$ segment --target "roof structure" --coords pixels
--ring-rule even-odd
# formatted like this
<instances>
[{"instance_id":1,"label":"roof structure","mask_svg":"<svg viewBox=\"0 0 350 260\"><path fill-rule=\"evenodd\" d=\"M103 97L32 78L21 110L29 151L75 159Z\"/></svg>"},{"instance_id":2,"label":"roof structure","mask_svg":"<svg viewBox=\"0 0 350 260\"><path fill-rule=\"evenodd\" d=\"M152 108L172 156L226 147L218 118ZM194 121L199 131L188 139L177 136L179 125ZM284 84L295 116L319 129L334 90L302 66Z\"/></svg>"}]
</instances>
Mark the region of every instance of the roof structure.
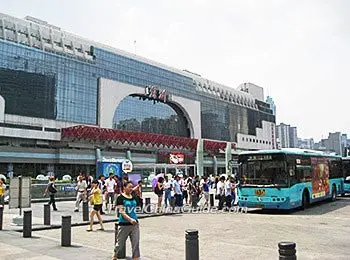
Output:
<instances>
[{"instance_id":1,"label":"roof structure","mask_svg":"<svg viewBox=\"0 0 350 260\"><path fill-rule=\"evenodd\" d=\"M119 142L123 144L134 146L138 145L147 145L156 148L162 148L166 147L169 149L179 149L195 151L197 148L198 139L157 134L139 132L127 131L80 125L61 129L61 136L62 140L69 140L73 141L78 140L90 140L104 142ZM206 140L204 138L204 150L210 153L217 153L226 149L227 142L220 141ZM236 144L232 143L232 148L236 148Z\"/></svg>"}]
</instances>

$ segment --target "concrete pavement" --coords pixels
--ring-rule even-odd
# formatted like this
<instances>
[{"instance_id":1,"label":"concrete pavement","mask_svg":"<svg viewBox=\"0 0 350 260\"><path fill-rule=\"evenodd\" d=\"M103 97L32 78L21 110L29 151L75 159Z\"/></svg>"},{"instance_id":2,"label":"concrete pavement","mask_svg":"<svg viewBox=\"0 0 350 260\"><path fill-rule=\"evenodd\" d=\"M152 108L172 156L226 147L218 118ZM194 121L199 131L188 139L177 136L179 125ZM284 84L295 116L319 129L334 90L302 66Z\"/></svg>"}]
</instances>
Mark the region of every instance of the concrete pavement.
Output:
<instances>
[{"instance_id":1,"label":"concrete pavement","mask_svg":"<svg viewBox=\"0 0 350 260\"><path fill-rule=\"evenodd\" d=\"M76 244L72 247L61 247L59 241L35 235L33 238L22 238L22 233L11 231L0 231L0 259L5 260L17 260L21 259L40 260L80 259L110 259L110 253L97 248L93 248Z\"/></svg>"},{"instance_id":2,"label":"concrete pavement","mask_svg":"<svg viewBox=\"0 0 350 260\"><path fill-rule=\"evenodd\" d=\"M350 227L349 223L350 215L350 198L343 198L333 203L323 203L304 211L286 212L273 211L269 212L258 210L251 211L247 214L230 214L226 213L210 214L186 214L144 219L140 221L141 235L141 250L142 260L185 259L185 229L199 229L200 260L207 260L218 259L222 260L259 259L278 259L278 242L285 241L297 242L297 255L299 260L328 260L332 259L343 260L350 260ZM72 240L80 244L96 247L108 253L112 254L114 238L113 224L105 224L106 232L99 232L87 233L84 227L75 227ZM55 230L35 232L38 236L43 235L56 239L60 231ZM130 256L131 248L127 241L127 255Z\"/></svg>"},{"instance_id":3,"label":"concrete pavement","mask_svg":"<svg viewBox=\"0 0 350 260\"><path fill-rule=\"evenodd\" d=\"M141 237L140 241L142 260L185 259L185 229L199 229L200 260L207 260L218 259L222 260L251 259L278 259L278 242L285 241L297 242L297 256L299 260L327 260L331 259L344 260L350 259L350 227L349 223L350 215L350 197L340 198L335 203L322 203L303 211L290 212L251 210L247 214L223 213L210 214L212 213L181 214L142 219L140 221ZM72 248L60 248L60 229L56 229L33 232L34 239L23 239L21 233L10 231L0 231L0 259L110 259L114 244L114 223L105 223L105 231L86 232L87 226L72 227ZM127 257L131 252L130 243L127 241Z\"/></svg>"},{"instance_id":4,"label":"concrete pavement","mask_svg":"<svg viewBox=\"0 0 350 260\"><path fill-rule=\"evenodd\" d=\"M74 212L75 205L75 201L61 201L56 203L58 211L53 211L51 206L51 227L59 227L61 224L61 217L69 214L72 218L72 225L86 224L88 223L83 221L82 204L81 202L80 207L80 212ZM48 228L48 226L43 226L44 206L48 202L44 203L32 203L31 208L22 210L32 210L32 224L33 229L37 229ZM14 217L19 215L19 209L9 209L6 204L4 211L4 224L3 226L5 230L16 230L18 231L22 229L22 226L13 225L12 221ZM102 216L104 221L116 221L116 213L113 211ZM151 203L156 205L157 201L157 197L153 192L148 192L144 194L144 198L151 198Z\"/></svg>"}]
</instances>

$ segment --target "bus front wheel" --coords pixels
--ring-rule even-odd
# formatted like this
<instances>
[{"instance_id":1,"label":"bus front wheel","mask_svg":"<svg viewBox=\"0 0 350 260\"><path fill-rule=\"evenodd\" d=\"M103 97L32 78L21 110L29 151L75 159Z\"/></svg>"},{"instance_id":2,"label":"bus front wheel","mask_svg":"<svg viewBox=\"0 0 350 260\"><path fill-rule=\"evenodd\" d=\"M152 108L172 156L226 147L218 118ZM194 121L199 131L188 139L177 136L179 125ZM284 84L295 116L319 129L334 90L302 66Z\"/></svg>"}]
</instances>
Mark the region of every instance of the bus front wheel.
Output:
<instances>
[{"instance_id":1,"label":"bus front wheel","mask_svg":"<svg viewBox=\"0 0 350 260\"><path fill-rule=\"evenodd\" d=\"M332 194L331 199L332 201L336 201L337 197L337 193L335 185L333 185L332 188Z\"/></svg>"},{"instance_id":2,"label":"bus front wheel","mask_svg":"<svg viewBox=\"0 0 350 260\"><path fill-rule=\"evenodd\" d=\"M301 206L302 210L303 210L307 209L309 206L309 196L308 191L304 190L302 198L302 208Z\"/></svg>"}]
</instances>

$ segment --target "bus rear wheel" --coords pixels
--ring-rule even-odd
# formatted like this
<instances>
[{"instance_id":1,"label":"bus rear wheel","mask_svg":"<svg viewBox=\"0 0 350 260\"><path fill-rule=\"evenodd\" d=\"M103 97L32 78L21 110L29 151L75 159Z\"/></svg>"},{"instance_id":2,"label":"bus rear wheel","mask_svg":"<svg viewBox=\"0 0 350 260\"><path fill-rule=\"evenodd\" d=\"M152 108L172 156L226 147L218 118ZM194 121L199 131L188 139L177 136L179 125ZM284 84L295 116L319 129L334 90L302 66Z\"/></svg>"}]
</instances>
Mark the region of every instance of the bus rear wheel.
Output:
<instances>
[{"instance_id":1,"label":"bus rear wheel","mask_svg":"<svg viewBox=\"0 0 350 260\"><path fill-rule=\"evenodd\" d=\"M309 206L309 195L307 191L305 190L304 190L302 198L302 208L301 206L302 210L303 210L307 209Z\"/></svg>"},{"instance_id":2,"label":"bus rear wheel","mask_svg":"<svg viewBox=\"0 0 350 260\"><path fill-rule=\"evenodd\" d=\"M332 202L336 201L337 197L337 193L335 185L334 186L333 184L332 189L331 201L334 201Z\"/></svg>"}]
</instances>

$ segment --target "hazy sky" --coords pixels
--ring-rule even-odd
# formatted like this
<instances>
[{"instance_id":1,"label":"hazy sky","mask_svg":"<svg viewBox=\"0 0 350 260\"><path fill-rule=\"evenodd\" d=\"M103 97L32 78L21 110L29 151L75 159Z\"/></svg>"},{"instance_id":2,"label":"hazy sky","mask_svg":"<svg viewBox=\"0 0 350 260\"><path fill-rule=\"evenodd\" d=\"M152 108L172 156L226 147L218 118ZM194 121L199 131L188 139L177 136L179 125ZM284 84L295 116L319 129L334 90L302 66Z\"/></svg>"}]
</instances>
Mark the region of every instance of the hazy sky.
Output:
<instances>
[{"instance_id":1,"label":"hazy sky","mask_svg":"<svg viewBox=\"0 0 350 260\"><path fill-rule=\"evenodd\" d=\"M265 88L265 95L271 94L277 105L277 123L284 122L298 127L298 135L305 138L310 137L316 138L327 137L329 131L339 131L350 134L350 119L347 115L348 102L350 91L347 87L349 83L350 53L350 1L344 0L291 0L287 1L279 0L244 0L238 1L228 0L91 0L0 0L1 12L21 18L30 15L49 22L75 34L131 52L135 52L139 55L181 69L186 69L200 74L204 77L234 88L244 82L252 82Z\"/></svg>"}]
</instances>

